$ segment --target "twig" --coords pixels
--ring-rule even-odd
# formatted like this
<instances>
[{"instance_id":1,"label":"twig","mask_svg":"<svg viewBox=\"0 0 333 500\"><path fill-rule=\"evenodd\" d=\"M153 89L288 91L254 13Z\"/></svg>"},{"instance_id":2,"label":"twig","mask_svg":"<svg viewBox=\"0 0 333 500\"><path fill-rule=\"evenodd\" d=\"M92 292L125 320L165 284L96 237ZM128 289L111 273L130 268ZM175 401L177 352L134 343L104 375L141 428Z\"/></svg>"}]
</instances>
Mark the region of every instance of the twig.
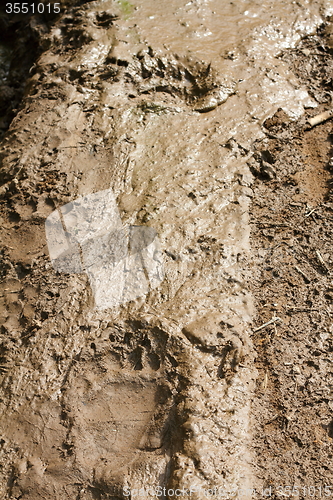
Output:
<instances>
[{"instance_id":1,"label":"twig","mask_svg":"<svg viewBox=\"0 0 333 500\"><path fill-rule=\"evenodd\" d=\"M326 111L319 114L315 116L308 119L308 123L310 124L311 128L333 117L333 109Z\"/></svg>"},{"instance_id":2,"label":"twig","mask_svg":"<svg viewBox=\"0 0 333 500\"><path fill-rule=\"evenodd\" d=\"M291 206L298 207L302 207L304 203L302 203L290 202L289 205Z\"/></svg>"},{"instance_id":3,"label":"twig","mask_svg":"<svg viewBox=\"0 0 333 500\"><path fill-rule=\"evenodd\" d=\"M309 283L311 282L311 279L309 278L308 277L299 267L295 265L294 268L302 275L305 280Z\"/></svg>"},{"instance_id":4,"label":"twig","mask_svg":"<svg viewBox=\"0 0 333 500\"><path fill-rule=\"evenodd\" d=\"M330 269L329 268L323 259L319 251L317 250L315 251L318 258L318 259L322 265L327 271L328 272L330 273Z\"/></svg>"},{"instance_id":5,"label":"twig","mask_svg":"<svg viewBox=\"0 0 333 500\"><path fill-rule=\"evenodd\" d=\"M267 388L268 382L268 371L266 368L265 375L263 385L263 389L265 393Z\"/></svg>"},{"instance_id":6,"label":"twig","mask_svg":"<svg viewBox=\"0 0 333 500\"><path fill-rule=\"evenodd\" d=\"M287 306L288 311L303 312L308 312L317 311L317 309L310 308L298 307L291 306Z\"/></svg>"},{"instance_id":7,"label":"twig","mask_svg":"<svg viewBox=\"0 0 333 500\"><path fill-rule=\"evenodd\" d=\"M331 210L333 210L333 206L331 205L325 204L327 203L322 203L321 206L323 206Z\"/></svg>"},{"instance_id":8,"label":"twig","mask_svg":"<svg viewBox=\"0 0 333 500\"><path fill-rule=\"evenodd\" d=\"M313 209L309 212L306 214L305 213L305 217L308 217L317 209L315 208Z\"/></svg>"},{"instance_id":9,"label":"twig","mask_svg":"<svg viewBox=\"0 0 333 500\"><path fill-rule=\"evenodd\" d=\"M282 319L276 316L273 316L273 318L259 327L257 328L253 331L254 333L262 329L271 324L275 323L277 321L282 321Z\"/></svg>"}]
</instances>

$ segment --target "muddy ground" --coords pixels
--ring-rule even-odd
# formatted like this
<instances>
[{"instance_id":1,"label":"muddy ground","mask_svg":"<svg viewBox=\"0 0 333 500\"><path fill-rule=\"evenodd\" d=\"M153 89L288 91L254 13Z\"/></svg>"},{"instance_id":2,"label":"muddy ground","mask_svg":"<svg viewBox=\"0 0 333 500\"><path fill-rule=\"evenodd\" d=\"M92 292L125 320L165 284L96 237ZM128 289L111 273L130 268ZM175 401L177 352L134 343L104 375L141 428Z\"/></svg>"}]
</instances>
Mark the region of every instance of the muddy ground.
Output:
<instances>
[{"instance_id":1,"label":"muddy ground","mask_svg":"<svg viewBox=\"0 0 333 500\"><path fill-rule=\"evenodd\" d=\"M254 164L256 176L252 209L252 246L256 249L257 261L255 290L257 310L256 327L276 317L280 318L276 322L254 333L253 338L258 356L256 363L260 374L257 382L256 427L257 474L265 478L266 486L291 487L300 492L299 498L324 497L324 486L333 484L332 455L333 422L332 417L332 234L333 211L332 194L332 122L328 121L309 130L306 118L331 106L332 86L332 53L321 36L305 38L295 51L287 51L281 56L289 62L298 78L307 85L310 93L320 104L316 111L307 113L300 121L291 123L282 110L265 122L266 138L255 145L256 155L262 160L260 168ZM280 490L288 495L289 489Z\"/></svg>"},{"instance_id":2,"label":"muddy ground","mask_svg":"<svg viewBox=\"0 0 333 500\"><path fill-rule=\"evenodd\" d=\"M156 485L172 488L223 488L225 498L329 498L333 495L332 298L332 121L309 128L307 118L331 107L333 65L331 23L280 55L319 106L294 121L282 109L262 123L263 137L247 149L231 140L223 145L240 166L225 179L217 169L219 160L217 152L219 115L204 121L211 102L215 107L219 76L198 61L166 57L149 49L132 59L109 54L104 68L75 70L77 47L92 42L93 29L112 28L116 15L101 13L87 21L79 9L61 20L33 18L16 50L16 59L4 89L2 131L1 209L2 227L1 363L2 379L1 499L124 499L124 490ZM117 196L123 220L138 224L150 224L158 230L165 253L166 277L162 288L115 311L96 312L87 276L58 274L50 264L44 232L45 217L76 196L111 185ZM197 149L196 158L209 157L209 168L201 163L201 177L181 168L195 147L187 148L198 121L198 144L208 136L206 147ZM21 65L22 43L32 43L31 60L36 60L26 86L23 82L30 60ZM174 141L160 138L159 126L172 133L175 120L184 137ZM247 250L245 211L250 207L251 253ZM240 227L232 233L211 230L237 221ZM222 201L227 210L220 217L216 205ZM162 158L166 166L162 172L153 166ZM235 89L223 86L225 97L232 96ZM235 254L229 249L231 239L239 244ZM11 37L14 29L7 20L4 27ZM130 106L135 108L135 120L126 113ZM158 81L159 96L149 94ZM187 215L195 211L197 226ZM222 182L224 191L216 200ZM223 276L215 269L222 264Z\"/></svg>"}]
</instances>

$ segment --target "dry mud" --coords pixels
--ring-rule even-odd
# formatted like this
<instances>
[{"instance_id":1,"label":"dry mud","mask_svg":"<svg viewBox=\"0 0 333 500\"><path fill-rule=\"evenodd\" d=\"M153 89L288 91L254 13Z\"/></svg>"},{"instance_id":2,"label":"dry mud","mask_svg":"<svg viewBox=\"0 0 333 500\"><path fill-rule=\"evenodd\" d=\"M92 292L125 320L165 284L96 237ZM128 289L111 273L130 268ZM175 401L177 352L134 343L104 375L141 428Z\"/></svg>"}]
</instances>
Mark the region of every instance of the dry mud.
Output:
<instances>
[{"instance_id":1,"label":"dry mud","mask_svg":"<svg viewBox=\"0 0 333 500\"><path fill-rule=\"evenodd\" d=\"M142 487L141 497L156 498L160 490L184 491L183 498L201 499L217 490L219 498L263 498L262 488L273 498L292 497L286 487L299 487L297 499L324 496L324 486L332 484L331 362L332 340L331 228L332 210L330 192L331 122L307 130L306 118L329 108L332 85L331 22L322 20L315 3L312 12L286 4L286 13L298 20L275 41L273 27L252 36L259 24L251 14L251 32L238 20L247 42L218 56L199 44L208 29L198 18L209 24L206 4L194 3L196 10L180 12L187 18L174 41L166 29L164 45L149 24L149 12L131 9L126 2L95 2L76 6L74 1L58 19L31 18L24 34L36 41L30 56L36 58L25 86L17 84L26 69L12 63L4 86L9 98L2 100L5 133L1 146L1 375L1 499L134 499ZM123 225L151 226L158 233L164 256L164 281L145 296L110 309L98 310L86 273L64 274L52 269L45 233L45 219L54 211L77 198L111 188L116 196ZM292 50L280 50L295 44L318 24L323 26L316 36L308 36ZM193 39L192 52L181 50L181 36ZM280 319L261 329L256 329L276 315Z\"/></svg>"},{"instance_id":2,"label":"dry mud","mask_svg":"<svg viewBox=\"0 0 333 500\"><path fill-rule=\"evenodd\" d=\"M264 124L267 134L266 138L254 145L256 160L252 167L257 179L253 187L255 194L251 210L252 224L252 246L257 258L256 285L257 327L277 316L280 320L255 333L252 337L258 356L256 362L259 372L255 402L253 408L257 420L254 444L257 451L257 475L265 479L265 486L271 489L273 498L282 498L276 493L284 493L287 498L331 497L333 476L332 461L333 422L332 417L332 252L332 122L328 121L312 129L307 127L307 118L331 106L332 71L332 50L321 35L304 39L296 51L285 52L283 56L292 66L300 81L307 82L309 91L319 104L317 110L307 113L299 122L290 122L282 109Z\"/></svg>"}]
</instances>

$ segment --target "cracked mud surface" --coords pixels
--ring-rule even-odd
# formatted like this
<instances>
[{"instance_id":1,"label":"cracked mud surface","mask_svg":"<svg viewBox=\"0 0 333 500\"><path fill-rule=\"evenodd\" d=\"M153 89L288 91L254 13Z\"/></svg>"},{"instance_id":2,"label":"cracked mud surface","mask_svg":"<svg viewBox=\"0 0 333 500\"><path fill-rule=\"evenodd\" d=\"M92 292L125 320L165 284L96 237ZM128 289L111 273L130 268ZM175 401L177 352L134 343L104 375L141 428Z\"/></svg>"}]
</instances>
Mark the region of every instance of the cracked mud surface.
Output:
<instances>
[{"instance_id":1,"label":"cracked mud surface","mask_svg":"<svg viewBox=\"0 0 333 500\"><path fill-rule=\"evenodd\" d=\"M262 498L261 489L271 487L271 498L282 498L277 486L299 488L297 498L322 497L319 488L332 484L331 306L333 298L331 278L332 201L330 191L333 123L329 121L309 130L306 118L329 108L332 77L331 23L328 18L316 35L306 37L293 49L280 51L282 42L271 42L267 56L258 48L263 40L239 22L250 48L244 60L244 48L203 59L194 37L192 54L178 51L180 38L164 37L173 50L163 47L141 17L148 6L136 13L123 3L72 4L57 20L29 19L35 33L37 58L25 86L15 90L13 67L8 81L14 100L4 111L3 131L12 120L1 144L1 367L1 499L122 499L141 488L192 489L191 498L202 500L203 490L220 488L219 498ZM123 225L147 225L158 232L164 256L165 281L145 296L105 311L97 310L86 273L64 274L52 269L45 233L45 219L55 210L81 196L111 188L115 193ZM204 32L208 6L198 6L182 11L187 23L185 39ZM295 44L301 35L287 29L284 39ZM320 23L314 8L311 29ZM132 28L130 14L143 24ZM300 14L285 3L286 14ZM262 79L257 99L252 91ZM144 498L157 498L149 489ZM305 8L298 23L310 13ZM312 31L306 24L302 35ZM295 498L285 489L284 497ZM265 77L258 72L265 65Z\"/></svg>"}]
</instances>

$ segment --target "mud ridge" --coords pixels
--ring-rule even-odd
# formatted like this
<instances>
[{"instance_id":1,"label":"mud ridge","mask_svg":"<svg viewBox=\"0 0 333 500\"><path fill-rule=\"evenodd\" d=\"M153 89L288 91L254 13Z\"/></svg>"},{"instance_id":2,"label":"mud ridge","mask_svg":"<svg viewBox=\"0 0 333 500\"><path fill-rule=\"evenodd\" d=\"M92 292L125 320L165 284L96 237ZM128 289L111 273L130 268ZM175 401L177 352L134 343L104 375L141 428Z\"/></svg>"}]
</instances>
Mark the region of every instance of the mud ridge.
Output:
<instances>
[{"instance_id":1,"label":"mud ridge","mask_svg":"<svg viewBox=\"0 0 333 500\"><path fill-rule=\"evenodd\" d=\"M146 46L143 51L115 56L119 13L85 6L67 10L48 30L43 40L47 46L32 69L21 106L2 142L1 191L2 243L1 326L2 418L2 498L34 499L43 498L126 498L126 492L148 487L148 498L155 498L155 488L196 489L195 498L200 498L202 489L220 487L229 495L241 485L249 485L252 480L249 450L249 410L255 372L252 367L253 352L247 331L252 311L251 298L241 277L245 276L248 249L247 210L251 194L243 149L234 144L226 149L231 161L240 158L227 173L220 160L220 134L211 137L212 117L205 118L206 112L215 111L234 93L234 83L229 87L215 69L194 57L172 56ZM45 234L45 218L79 197L107 189L113 189L124 225L147 225L159 232L165 259L165 278L161 286L142 297L113 309L98 311L86 274L61 274L52 267ZM199 140L193 145L193 133Z\"/></svg>"}]
</instances>

